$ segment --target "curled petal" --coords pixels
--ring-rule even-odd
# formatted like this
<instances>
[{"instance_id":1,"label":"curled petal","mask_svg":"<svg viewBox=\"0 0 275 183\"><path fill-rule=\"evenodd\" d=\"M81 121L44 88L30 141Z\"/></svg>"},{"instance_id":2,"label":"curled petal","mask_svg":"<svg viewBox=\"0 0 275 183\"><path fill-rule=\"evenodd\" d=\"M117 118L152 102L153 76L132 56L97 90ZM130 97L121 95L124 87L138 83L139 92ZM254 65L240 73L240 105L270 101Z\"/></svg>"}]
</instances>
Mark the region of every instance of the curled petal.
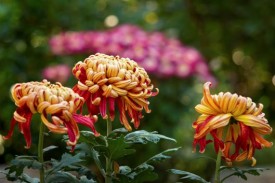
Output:
<instances>
[{"instance_id":1,"label":"curled petal","mask_svg":"<svg viewBox=\"0 0 275 183\"><path fill-rule=\"evenodd\" d=\"M235 108L237 104L238 95L236 94L235 94L231 95L231 96L228 104L227 111L231 113Z\"/></svg>"},{"instance_id":2,"label":"curled petal","mask_svg":"<svg viewBox=\"0 0 275 183\"><path fill-rule=\"evenodd\" d=\"M197 104L199 105L195 106L195 110L199 113L209 115L213 115L217 114L217 112L206 106L201 104Z\"/></svg>"},{"instance_id":3,"label":"curled petal","mask_svg":"<svg viewBox=\"0 0 275 183\"><path fill-rule=\"evenodd\" d=\"M238 100L238 102L235 108L232 112L234 116L237 116L243 114L245 112L247 104L246 103L246 99L243 97L239 97Z\"/></svg>"},{"instance_id":4,"label":"curled petal","mask_svg":"<svg viewBox=\"0 0 275 183\"><path fill-rule=\"evenodd\" d=\"M95 124L97 120L97 116L94 116L90 117L84 116L77 114L73 114L73 117L76 122L85 126L91 129L92 131L95 135L95 136L99 136L100 135L96 130L94 126L94 124Z\"/></svg>"},{"instance_id":5,"label":"curled petal","mask_svg":"<svg viewBox=\"0 0 275 183\"><path fill-rule=\"evenodd\" d=\"M220 110L218 106L213 99L210 93L209 87L211 86L211 82L206 82L204 85L204 90L203 94L205 99L208 104L212 109L213 110L217 111L215 112L220 112Z\"/></svg>"},{"instance_id":6,"label":"curled petal","mask_svg":"<svg viewBox=\"0 0 275 183\"><path fill-rule=\"evenodd\" d=\"M269 124L268 124L262 119L252 115L247 114L249 115L242 115L234 117L236 120L241 122L248 126L249 126L253 127L257 129L265 134L270 134L272 131L272 129ZM262 130L259 130L260 129Z\"/></svg>"},{"instance_id":7,"label":"curled petal","mask_svg":"<svg viewBox=\"0 0 275 183\"><path fill-rule=\"evenodd\" d=\"M231 115L229 114L221 114L223 115L212 116L211 119L208 120L206 124L204 124L204 125L194 136L194 138L201 138L199 137L204 136L212 130L223 127L227 125L228 125Z\"/></svg>"}]
</instances>

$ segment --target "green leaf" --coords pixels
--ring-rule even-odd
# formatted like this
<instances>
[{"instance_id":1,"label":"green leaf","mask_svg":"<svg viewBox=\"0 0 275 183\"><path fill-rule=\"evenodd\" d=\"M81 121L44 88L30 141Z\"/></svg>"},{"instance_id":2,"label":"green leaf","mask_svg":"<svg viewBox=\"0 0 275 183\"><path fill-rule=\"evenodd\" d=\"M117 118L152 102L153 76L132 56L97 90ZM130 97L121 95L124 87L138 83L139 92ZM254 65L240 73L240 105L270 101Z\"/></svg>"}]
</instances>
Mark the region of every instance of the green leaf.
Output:
<instances>
[{"instance_id":1,"label":"green leaf","mask_svg":"<svg viewBox=\"0 0 275 183\"><path fill-rule=\"evenodd\" d=\"M23 180L30 183L38 183L41 181L37 178L33 178L24 173L22 174L22 178L19 179L22 180Z\"/></svg>"},{"instance_id":2,"label":"green leaf","mask_svg":"<svg viewBox=\"0 0 275 183\"><path fill-rule=\"evenodd\" d=\"M129 131L127 129L123 128L118 128L114 130L113 130L110 135L120 133L126 133Z\"/></svg>"},{"instance_id":3,"label":"green leaf","mask_svg":"<svg viewBox=\"0 0 275 183\"><path fill-rule=\"evenodd\" d=\"M153 181L157 179L158 177L158 176L154 171L153 173L154 168L153 166L145 163L142 164L138 166L134 169L133 170L131 174L128 174L128 177L132 178L133 181L131 182L136 183L140 183L148 181Z\"/></svg>"},{"instance_id":4,"label":"green leaf","mask_svg":"<svg viewBox=\"0 0 275 183\"><path fill-rule=\"evenodd\" d=\"M36 169L41 169L42 165L39 161L35 160L37 159L31 156L18 156L10 162L12 163L11 164L18 167L26 167Z\"/></svg>"},{"instance_id":5,"label":"green leaf","mask_svg":"<svg viewBox=\"0 0 275 183\"><path fill-rule=\"evenodd\" d=\"M158 178L158 174L152 171L152 170L147 169L143 171L142 171L137 175L135 177L133 181L133 183L142 183L150 181L154 181Z\"/></svg>"},{"instance_id":6,"label":"green leaf","mask_svg":"<svg viewBox=\"0 0 275 183\"><path fill-rule=\"evenodd\" d=\"M192 182L193 180L193 182L208 183L210 183L206 181L206 180L199 176L190 172L180 170L174 169L169 169L171 170L167 170L171 173L182 176L182 177L179 178L183 180L188 180Z\"/></svg>"},{"instance_id":7,"label":"green leaf","mask_svg":"<svg viewBox=\"0 0 275 183\"><path fill-rule=\"evenodd\" d=\"M119 172L122 174L126 175L130 173L131 172L131 168L128 166L120 166L119 168Z\"/></svg>"},{"instance_id":8,"label":"green leaf","mask_svg":"<svg viewBox=\"0 0 275 183\"><path fill-rule=\"evenodd\" d=\"M106 141L103 136L96 137L93 132L89 131L80 131L81 135L80 134L79 142L83 142L89 145L92 145L92 147L98 145L106 145Z\"/></svg>"},{"instance_id":9,"label":"green leaf","mask_svg":"<svg viewBox=\"0 0 275 183\"><path fill-rule=\"evenodd\" d=\"M92 149L92 156L94 160L102 175L105 176L105 174L106 174L104 169L99 158L100 155L99 154L96 150Z\"/></svg>"},{"instance_id":10,"label":"green leaf","mask_svg":"<svg viewBox=\"0 0 275 183\"><path fill-rule=\"evenodd\" d=\"M43 149L43 153L50 151L50 150L58 148L58 146L50 145L52 146L49 146Z\"/></svg>"},{"instance_id":11,"label":"green leaf","mask_svg":"<svg viewBox=\"0 0 275 183\"><path fill-rule=\"evenodd\" d=\"M56 172L61 170L67 167L83 161L81 158L83 155L82 153L79 153L73 156L73 155L66 153L64 154L63 154L60 161L55 160L53 159L51 160L52 164L52 168L47 172L47 175L49 175Z\"/></svg>"},{"instance_id":12,"label":"green leaf","mask_svg":"<svg viewBox=\"0 0 275 183\"><path fill-rule=\"evenodd\" d=\"M125 137L125 141L129 143L136 143L147 144L149 142L158 143L160 139L163 139L172 141L176 142L176 140L172 138L159 134L158 133L154 131L155 132L148 132L144 130L140 130L138 131L132 132L126 135Z\"/></svg>"},{"instance_id":13,"label":"green leaf","mask_svg":"<svg viewBox=\"0 0 275 183\"><path fill-rule=\"evenodd\" d=\"M115 182L124 183L141 183L145 182L152 181L156 180L158 176L154 171L153 173L154 167L152 166L147 164L143 164L139 166L132 170L130 167L126 166L120 166L120 173L116 175L119 181L115 181Z\"/></svg>"},{"instance_id":14,"label":"green leaf","mask_svg":"<svg viewBox=\"0 0 275 183\"><path fill-rule=\"evenodd\" d=\"M48 176L45 180L46 183L69 183L67 182L72 183L96 183L96 181L92 179L89 179L85 176L81 176L79 180L75 175L70 174L69 172L59 171L57 172L56 172L50 176Z\"/></svg>"},{"instance_id":15,"label":"green leaf","mask_svg":"<svg viewBox=\"0 0 275 183\"><path fill-rule=\"evenodd\" d=\"M231 173L223 178L221 181L222 182L229 178L229 177L233 176L237 176L245 180L247 180L247 178L246 174L254 175L255 176L259 176L261 172L263 172L265 170L270 170L267 168L253 168L241 169L237 167L233 167L221 166L219 170L219 171L228 170L233 171L233 173Z\"/></svg>"},{"instance_id":16,"label":"green leaf","mask_svg":"<svg viewBox=\"0 0 275 183\"><path fill-rule=\"evenodd\" d=\"M42 168L42 164L36 160L36 158L32 156L16 156L11 162L11 166L5 168L5 170L9 170L5 173L8 180L14 180L18 179L22 176L23 172L23 171L25 167L35 169L40 169Z\"/></svg>"},{"instance_id":17,"label":"green leaf","mask_svg":"<svg viewBox=\"0 0 275 183\"><path fill-rule=\"evenodd\" d=\"M13 181L20 180L20 182L31 183L38 183L41 181L37 178L33 178L28 175L24 173L23 173L18 176L14 173L9 174L7 171L0 171L0 173L1 173L5 174L8 181Z\"/></svg>"},{"instance_id":18,"label":"green leaf","mask_svg":"<svg viewBox=\"0 0 275 183\"><path fill-rule=\"evenodd\" d=\"M170 156L165 155L165 154L174 152L179 150L181 147L176 148L168 149L152 157L145 162L147 163L151 163L153 162L160 161L171 158Z\"/></svg>"},{"instance_id":19,"label":"green leaf","mask_svg":"<svg viewBox=\"0 0 275 183\"><path fill-rule=\"evenodd\" d=\"M110 154L109 157L110 158L113 160L116 160L127 155L134 153L137 150L133 149L129 149L129 147L132 145L124 141L124 138L121 134L121 136L115 139L108 138L108 149Z\"/></svg>"},{"instance_id":20,"label":"green leaf","mask_svg":"<svg viewBox=\"0 0 275 183\"><path fill-rule=\"evenodd\" d=\"M92 179L87 179L87 177L85 176L81 176L80 179L79 183L96 183L96 181Z\"/></svg>"},{"instance_id":21,"label":"green leaf","mask_svg":"<svg viewBox=\"0 0 275 183\"><path fill-rule=\"evenodd\" d=\"M55 172L49 176L46 177L45 182L48 183L64 183L68 182L73 183L77 183L79 182L75 176L67 172L60 171L56 171L58 172Z\"/></svg>"},{"instance_id":22,"label":"green leaf","mask_svg":"<svg viewBox=\"0 0 275 183\"><path fill-rule=\"evenodd\" d=\"M180 148L176 148L168 149L156 155L155 155L133 169L127 166L120 166L119 176L118 174L118 176L120 180L119 182L128 183L140 183L144 182L153 181L157 179L158 175L154 172L154 167L149 163L158 162L169 158L171 157L165 154L169 153L174 152L181 148L179 147Z\"/></svg>"}]
</instances>

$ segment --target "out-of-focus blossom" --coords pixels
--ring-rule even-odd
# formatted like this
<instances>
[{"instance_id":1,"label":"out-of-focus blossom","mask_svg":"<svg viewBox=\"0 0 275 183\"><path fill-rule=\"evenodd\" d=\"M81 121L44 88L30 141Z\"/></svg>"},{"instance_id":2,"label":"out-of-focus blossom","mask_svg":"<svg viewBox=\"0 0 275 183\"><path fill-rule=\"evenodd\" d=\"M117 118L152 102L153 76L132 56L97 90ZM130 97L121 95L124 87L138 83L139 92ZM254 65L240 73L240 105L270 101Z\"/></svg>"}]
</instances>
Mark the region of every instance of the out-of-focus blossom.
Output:
<instances>
[{"instance_id":1,"label":"out-of-focus blossom","mask_svg":"<svg viewBox=\"0 0 275 183\"><path fill-rule=\"evenodd\" d=\"M60 65L50 66L45 68L42 72L42 77L48 80L57 82L64 83L67 81L70 76L71 72L71 68L68 65L64 64L58 64Z\"/></svg>"},{"instance_id":2,"label":"out-of-focus blossom","mask_svg":"<svg viewBox=\"0 0 275 183\"><path fill-rule=\"evenodd\" d=\"M11 94L17 108L13 115L10 126L8 134L3 138L8 139L13 135L14 128L17 123L20 131L24 135L26 142L26 148L30 148L31 144L31 133L30 128L32 115L36 113L40 113L42 122L44 123L51 132L61 134L68 134L69 139L67 144L74 147L79 137L79 131L77 123L82 124L88 127L97 135L98 135L94 127L94 123L96 122L97 118L96 116L86 117L75 113L84 104L84 99L77 94L72 89L62 86L61 83L52 84L46 80L41 81L43 82L35 82L19 83L14 85L11 89Z\"/></svg>"},{"instance_id":3,"label":"out-of-focus blossom","mask_svg":"<svg viewBox=\"0 0 275 183\"><path fill-rule=\"evenodd\" d=\"M98 52L113 55L120 55L121 57L130 58L134 60L148 72L163 77L172 77L174 76L183 78L195 75L204 80L208 80L215 82L214 78L210 73L206 63L199 51L194 48L183 45L176 39L169 39L159 32L148 33L137 27L132 25L124 25L105 31L70 32L66 32L52 37L49 42L53 53L58 55L84 53L96 53Z\"/></svg>"},{"instance_id":4,"label":"out-of-focus blossom","mask_svg":"<svg viewBox=\"0 0 275 183\"><path fill-rule=\"evenodd\" d=\"M148 98L157 95L158 91L153 92L153 86L150 79L145 70L134 61L127 58L121 58L117 56L116 57L98 53L87 58L82 62L78 62L73 69L74 76L79 80L77 85L73 88L77 93L85 99L88 109L90 113L96 115L100 113L104 119L109 118L113 121L115 117L115 105L117 105L119 112L120 121L129 132L132 129L127 118L129 117L135 128L138 128L142 117L142 112L143 108L148 114L150 111L148 107L149 103Z\"/></svg>"},{"instance_id":5,"label":"out-of-focus blossom","mask_svg":"<svg viewBox=\"0 0 275 183\"><path fill-rule=\"evenodd\" d=\"M194 143L194 148L196 148L197 143L200 147L200 151L202 154L205 150L207 143L211 142L211 140L206 140L206 136L209 134L213 137L215 150L216 152L221 151L224 158L229 165L234 161L242 161L246 159L253 161L252 165L256 165L256 159L253 157L256 149L261 149L265 147L271 147L272 143L264 139L263 136L271 133L272 129L269 124L262 111L264 105L260 104L257 106L250 98L241 96L227 92L225 93L222 92L216 95L211 95L209 90L210 82L204 83L203 97L200 104L195 107L196 111L201 114L197 120L193 124L193 128L195 128Z\"/></svg>"}]
</instances>

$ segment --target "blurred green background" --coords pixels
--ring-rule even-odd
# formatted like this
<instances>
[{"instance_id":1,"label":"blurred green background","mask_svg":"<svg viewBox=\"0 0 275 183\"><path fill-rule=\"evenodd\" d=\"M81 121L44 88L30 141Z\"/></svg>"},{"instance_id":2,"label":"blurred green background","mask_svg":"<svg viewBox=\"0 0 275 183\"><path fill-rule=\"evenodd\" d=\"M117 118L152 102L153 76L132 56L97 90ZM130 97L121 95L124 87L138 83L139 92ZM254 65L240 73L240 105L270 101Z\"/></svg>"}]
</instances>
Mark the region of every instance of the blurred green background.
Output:
<instances>
[{"instance_id":1,"label":"blurred green background","mask_svg":"<svg viewBox=\"0 0 275 183\"><path fill-rule=\"evenodd\" d=\"M194 47L199 50L206 60L212 73L217 80L217 84L212 93L223 91L235 92L241 95L251 97L255 103L264 103L264 111L270 124L274 127L275 119L275 102L274 98L275 88L275 29L275 1L268 0L256 1L251 0L245 1L226 1L214 0L210 1L196 0L175 0L171 1L161 0L81 0L77 1L69 0L40 0L24 0L20 1L0 0L0 103L1 107L0 116L0 134L6 134L9 128L9 123L15 109L9 93L10 87L15 83L42 79L41 73L44 68L51 65L64 63L73 66L77 61L85 59L88 55L55 56L50 52L48 41L50 37L64 31L106 30L110 28L105 19L113 14L118 20L118 25L128 23L136 25L149 32L154 31L159 31L170 37L179 39L183 44ZM182 146L181 150L170 160L157 165L157 170L162 174L158 180L170 182L175 178L170 175L166 176L166 169L176 168L197 173L208 179L211 175L214 164L211 160L198 158L199 154L192 153L192 141L193 131L191 124L199 116L194 110L194 106L199 103L202 95L202 81L198 80L195 76L184 79L174 78L162 79L152 76L156 87L160 89L159 96L152 98L150 106L152 113L145 115L140 128L151 131L155 130L165 135L175 138L179 142L175 144L148 145L146 150L142 149L142 156L127 161L132 165L168 147ZM24 149L25 142L22 135L16 130L12 140L5 142L5 151L0 157L1 163L9 162L14 155L25 153L30 154L36 154L36 137L40 117L35 116L32 123L33 133L33 147L29 150ZM259 166L273 166L275 163L274 148L255 151ZM63 145L58 142L59 136L52 137L46 142L50 145ZM204 155L214 157L212 146L208 147ZM71 76L65 86L73 86L77 81ZM275 135L271 134L267 139L274 140ZM249 165L250 161L242 164Z\"/></svg>"}]
</instances>

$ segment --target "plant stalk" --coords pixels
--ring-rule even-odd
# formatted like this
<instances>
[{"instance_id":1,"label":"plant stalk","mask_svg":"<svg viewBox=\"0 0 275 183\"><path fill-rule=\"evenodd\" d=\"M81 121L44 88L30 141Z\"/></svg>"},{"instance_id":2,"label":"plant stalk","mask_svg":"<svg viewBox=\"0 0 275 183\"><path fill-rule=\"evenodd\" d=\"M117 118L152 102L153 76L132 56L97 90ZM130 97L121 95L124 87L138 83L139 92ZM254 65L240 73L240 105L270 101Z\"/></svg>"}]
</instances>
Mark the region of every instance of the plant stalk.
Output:
<instances>
[{"instance_id":1,"label":"plant stalk","mask_svg":"<svg viewBox=\"0 0 275 183\"><path fill-rule=\"evenodd\" d=\"M111 158L106 157L106 172L105 183L111 183L112 181L112 163L113 163L111 159ZM108 137L112 131L112 123L107 117L107 131L106 138L108 138ZM108 140L106 145L108 146Z\"/></svg>"},{"instance_id":2,"label":"plant stalk","mask_svg":"<svg viewBox=\"0 0 275 183\"><path fill-rule=\"evenodd\" d=\"M38 152L38 160L41 164L40 175L40 183L44 183L44 170L43 161L44 163L43 155L43 151L44 135L44 125L41 121L39 133Z\"/></svg>"},{"instance_id":3,"label":"plant stalk","mask_svg":"<svg viewBox=\"0 0 275 183\"><path fill-rule=\"evenodd\" d=\"M220 149L217 156L216 163L215 172L214 183L220 183L220 171L219 171L221 163L221 157L222 153Z\"/></svg>"}]
</instances>

